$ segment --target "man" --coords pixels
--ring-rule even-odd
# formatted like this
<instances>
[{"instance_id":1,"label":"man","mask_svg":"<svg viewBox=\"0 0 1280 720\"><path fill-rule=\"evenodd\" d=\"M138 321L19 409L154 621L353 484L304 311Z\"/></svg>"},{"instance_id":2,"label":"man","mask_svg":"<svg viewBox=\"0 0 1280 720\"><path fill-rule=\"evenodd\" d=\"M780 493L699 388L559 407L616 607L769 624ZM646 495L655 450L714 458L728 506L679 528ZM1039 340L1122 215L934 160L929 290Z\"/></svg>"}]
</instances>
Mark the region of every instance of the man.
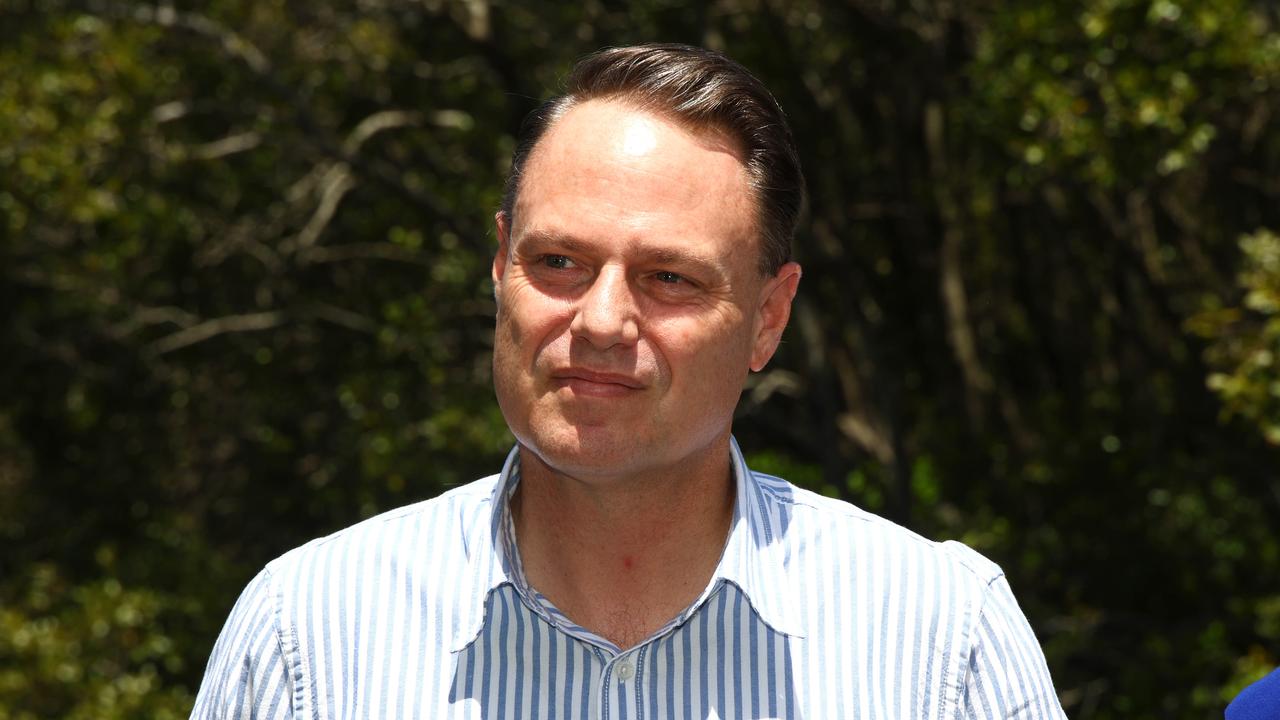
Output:
<instances>
[{"instance_id":1,"label":"man","mask_svg":"<svg viewBox=\"0 0 1280 720\"><path fill-rule=\"evenodd\" d=\"M503 208L496 215L498 246L492 270L498 309L494 366L497 398L517 443L500 474L303 546L271 563L243 592L215 649L192 717L277 718L1062 718L1039 646L997 567L959 544L934 544L874 516L748 470L730 434L732 414L747 374L765 367L780 340L801 275L788 250L804 192L797 157L781 111L756 79L720 54L683 46L654 45L601 51L578 64L566 92L531 115L516 152Z\"/></svg>"}]
</instances>

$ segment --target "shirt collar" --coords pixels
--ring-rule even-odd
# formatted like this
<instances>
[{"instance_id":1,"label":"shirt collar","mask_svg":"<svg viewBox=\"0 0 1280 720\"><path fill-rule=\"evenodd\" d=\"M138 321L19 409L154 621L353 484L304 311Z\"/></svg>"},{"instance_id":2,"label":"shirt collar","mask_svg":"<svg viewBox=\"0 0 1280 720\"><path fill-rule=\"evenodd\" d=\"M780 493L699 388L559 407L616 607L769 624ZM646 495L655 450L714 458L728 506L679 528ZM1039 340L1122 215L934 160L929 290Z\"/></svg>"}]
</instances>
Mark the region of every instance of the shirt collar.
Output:
<instances>
[{"instance_id":1,"label":"shirt collar","mask_svg":"<svg viewBox=\"0 0 1280 720\"><path fill-rule=\"evenodd\" d=\"M679 624L695 613L722 582L732 583L741 590L762 620L776 631L795 637L803 637L797 603L790 595L793 585L787 578L789 559L783 537L790 520L790 505L774 496L748 468L736 440L730 438L731 466L736 487L736 501L729 533L722 555L707 590L674 624ZM525 582L519 556L510 533L510 496L520 480L519 446L510 452L488 499L490 511L486 529L475 526L464 527L463 532L473 536L462 538L468 553L469 577L450 646L455 653L463 650L479 635L485 620L485 609L490 593L503 584L511 584L521 595L529 596L532 592ZM540 603L529 602L541 616L545 613Z\"/></svg>"},{"instance_id":2,"label":"shirt collar","mask_svg":"<svg viewBox=\"0 0 1280 720\"><path fill-rule=\"evenodd\" d=\"M519 479L519 447L517 444L509 453L486 502L489 513L477 512L473 522L460 522L461 541L467 555L467 577L461 578L458 610L452 627L453 633L450 645L451 652L460 652L473 642L483 627L489 594L503 583L511 583L516 574L503 547L504 524L509 508L508 498Z\"/></svg>"},{"instance_id":3,"label":"shirt collar","mask_svg":"<svg viewBox=\"0 0 1280 720\"><path fill-rule=\"evenodd\" d=\"M736 501L731 527L724 551L713 577L713 584L720 581L731 582L741 590L762 620L776 631L795 637L803 637L798 598L791 597L796 583L789 582L789 557L785 535L791 519L791 503L760 483L760 479L748 467L736 440L731 438L731 464L736 484Z\"/></svg>"}]
</instances>

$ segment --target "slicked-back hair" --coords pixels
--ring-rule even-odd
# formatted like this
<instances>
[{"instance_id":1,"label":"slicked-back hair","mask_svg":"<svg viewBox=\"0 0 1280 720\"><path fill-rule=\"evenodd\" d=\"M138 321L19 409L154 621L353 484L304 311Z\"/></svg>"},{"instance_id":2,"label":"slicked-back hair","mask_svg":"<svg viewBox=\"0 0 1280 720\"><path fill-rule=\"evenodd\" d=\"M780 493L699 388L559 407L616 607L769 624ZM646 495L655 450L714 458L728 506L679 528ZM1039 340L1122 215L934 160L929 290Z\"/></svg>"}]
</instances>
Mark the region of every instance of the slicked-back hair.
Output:
<instances>
[{"instance_id":1,"label":"slicked-back hair","mask_svg":"<svg viewBox=\"0 0 1280 720\"><path fill-rule=\"evenodd\" d=\"M510 226L514 221L514 211L526 162L547 130L572 107L590 100L615 100L698 129L708 129L724 133L739 146L756 198L760 273L771 277L791 258L791 244L805 196L805 185L794 140L781 108L767 88L744 67L720 53L698 47L676 44L646 44L635 46L604 49L579 60L566 80L563 93L544 102L523 120L513 155L501 208Z\"/></svg>"}]
</instances>

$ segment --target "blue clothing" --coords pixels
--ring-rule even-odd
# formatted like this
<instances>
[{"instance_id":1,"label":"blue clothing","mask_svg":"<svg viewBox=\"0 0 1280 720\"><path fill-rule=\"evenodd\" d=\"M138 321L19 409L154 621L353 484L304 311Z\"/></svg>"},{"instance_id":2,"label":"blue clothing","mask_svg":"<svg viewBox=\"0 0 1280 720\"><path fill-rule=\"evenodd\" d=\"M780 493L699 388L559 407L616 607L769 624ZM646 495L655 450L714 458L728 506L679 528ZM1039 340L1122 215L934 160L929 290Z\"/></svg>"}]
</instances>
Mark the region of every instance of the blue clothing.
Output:
<instances>
[{"instance_id":1,"label":"blue clothing","mask_svg":"<svg viewBox=\"0 0 1280 720\"><path fill-rule=\"evenodd\" d=\"M1225 711L1225 720L1280 720L1280 667L1265 677L1245 688L1230 704Z\"/></svg>"},{"instance_id":2,"label":"blue clothing","mask_svg":"<svg viewBox=\"0 0 1280 720\"><path fill-rule=\"evenodd\" d=\"M644 642L625 651L570 621L524 581L507 501L519 480L519 454L513 450L500 474L450 491L435 499L395 510L291 551L271 563L246 587L215 646L192 718L570 718L576 720L747 718L928 718L1064 718L1039 646L998 567L958 542L933 543L870 513L747 469L735 442L732 460L737 495L730 532L715 574L697 601Z\"/></svg>"}]
</instances>

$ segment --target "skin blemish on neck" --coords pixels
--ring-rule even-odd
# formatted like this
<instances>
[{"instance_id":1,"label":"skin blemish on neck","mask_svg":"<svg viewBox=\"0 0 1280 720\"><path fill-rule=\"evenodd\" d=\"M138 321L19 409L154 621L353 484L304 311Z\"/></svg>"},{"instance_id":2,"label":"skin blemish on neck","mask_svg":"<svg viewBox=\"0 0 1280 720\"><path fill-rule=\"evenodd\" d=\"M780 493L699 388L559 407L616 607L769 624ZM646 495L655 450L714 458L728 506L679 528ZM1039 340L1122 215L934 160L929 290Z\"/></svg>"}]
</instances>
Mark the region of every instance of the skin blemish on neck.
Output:
<instances>
[{"instance_id":1,"label":"skin blemish on neck","mask_svg":"<svg viewBox=\"0 0 1280 720\"><path fill-rule=\"evenodd\" d=\"M634 565L634 561L632 557L628 556L623 556L623 565L624 569L628 570L632 569Z\"/></svg>"}]
</instances>

